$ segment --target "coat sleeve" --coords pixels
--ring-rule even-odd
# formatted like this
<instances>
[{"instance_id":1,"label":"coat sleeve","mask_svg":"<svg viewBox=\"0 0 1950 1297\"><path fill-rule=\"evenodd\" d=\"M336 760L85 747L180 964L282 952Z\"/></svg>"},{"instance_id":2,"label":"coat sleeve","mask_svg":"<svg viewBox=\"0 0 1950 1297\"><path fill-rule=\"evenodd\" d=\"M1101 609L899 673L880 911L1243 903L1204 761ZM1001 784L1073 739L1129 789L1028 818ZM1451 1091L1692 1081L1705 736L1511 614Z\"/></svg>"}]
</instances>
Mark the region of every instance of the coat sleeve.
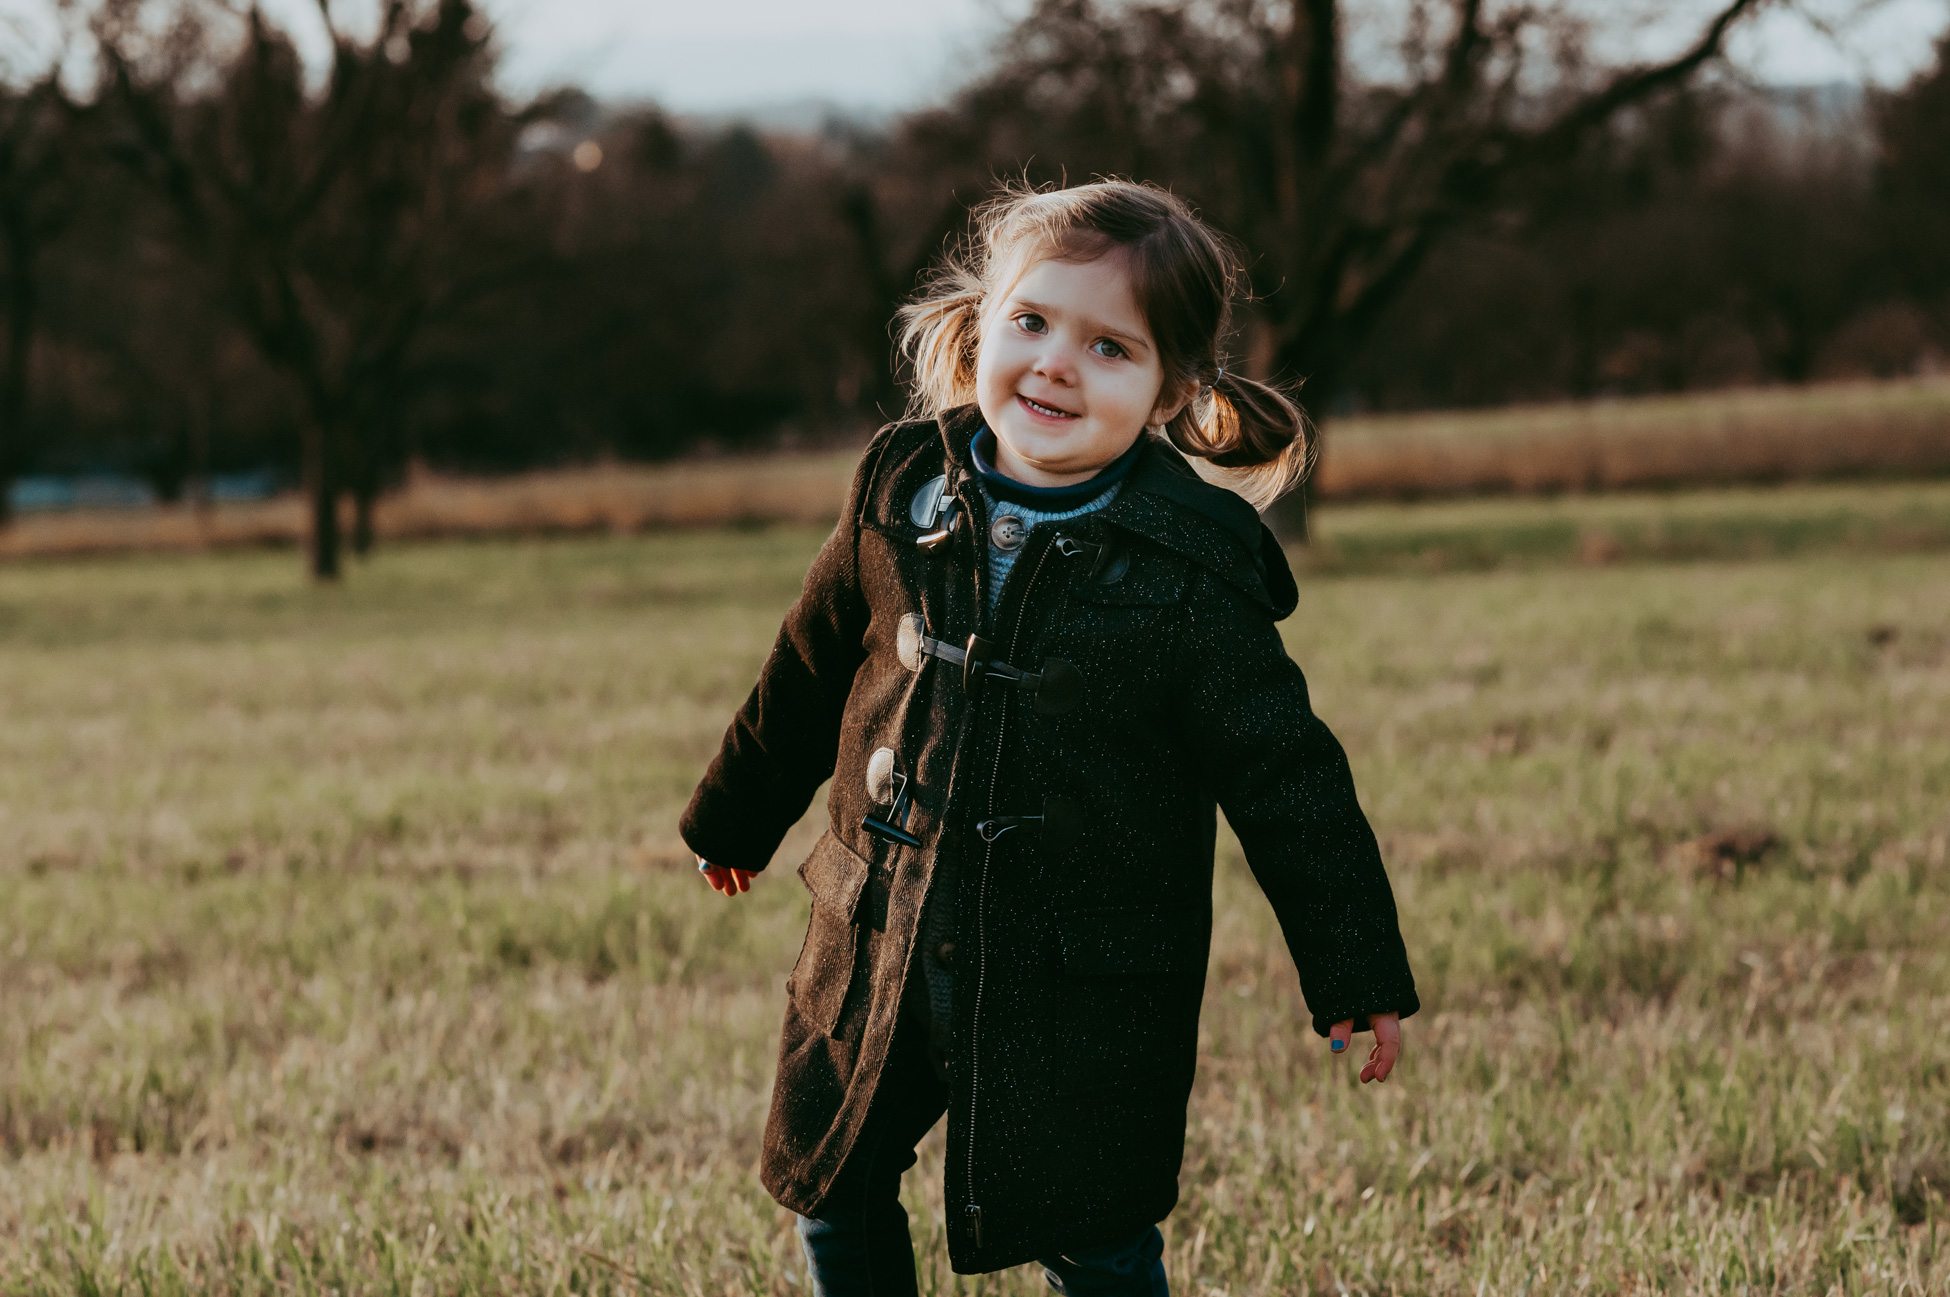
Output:
<instances>
[{"instance_id":1,"label":"coat sleeve","mask_svg":"<svg viewBox=\"0 0 1950 1297\"><path fill-rule=\"evenodd\" d=\"M765 868L787 831L804 814L819 786L834 773L843 714L856 672L863 661L868 614L858 578L859 511L886 436L872 442L864 454L839 521L812 564L800 594L788 612L751 693L736 714L680 821L680 834L693 852L717 865L757 872Z\"/></svg>"},{"instance_id":2,"label":"coat sleeve","mask_svg":"<svg viewBox=\"0 0 1950 1297\"><path fill-rule=\"evenodd\" d=\"M1183 723L1196 761L1243 846L1248 863L1277 916L1298 969L1315 1030L1325 1037L1336 1022L1352 1018L1358 1031L1366 1026L1365 1015L1393 1011L1407 1017L1419 1008L1389 883L1374 834L1358 802L1348 761L1338 741L1311 709L1307 686L1270 617L1227 583L1204 572L1189 608Z\"/></svg>"}]
</instances>

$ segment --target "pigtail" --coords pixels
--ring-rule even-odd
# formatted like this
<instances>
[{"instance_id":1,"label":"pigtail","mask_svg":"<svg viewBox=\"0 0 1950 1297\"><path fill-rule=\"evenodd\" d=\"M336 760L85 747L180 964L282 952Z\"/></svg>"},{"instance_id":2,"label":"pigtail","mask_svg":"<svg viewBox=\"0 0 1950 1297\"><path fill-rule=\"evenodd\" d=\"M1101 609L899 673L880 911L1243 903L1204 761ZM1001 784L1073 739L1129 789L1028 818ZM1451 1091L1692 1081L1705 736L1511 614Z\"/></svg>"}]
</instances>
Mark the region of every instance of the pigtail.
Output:
<instances>
[{"instance_id":1,"label":"pigtail","mask_svg":"<svg viewBox=\"0 0 1950 1297\"><path fill-rule=\"evenodd\" d=\"M975 400L975 368L981 309L987 290L983 279L962 256L951 255L929 280L918 297L900 309L901 330L898 349L913 371L908 418L930 418Z\"/></svg>"},{"instance_id":2,"label":"pigtail","mask_svg":"<svg viewBox=\"0 0 1950 1297\"><path fill-rule=\"evenodd\" d=\"M1234 491L1262 511L1301 482L1311 469L1316 439L1301 406L1279 388L1220 369L1211 383L1164 428L1168 439L1207 478Z\"/></svg>"}]
</instances>

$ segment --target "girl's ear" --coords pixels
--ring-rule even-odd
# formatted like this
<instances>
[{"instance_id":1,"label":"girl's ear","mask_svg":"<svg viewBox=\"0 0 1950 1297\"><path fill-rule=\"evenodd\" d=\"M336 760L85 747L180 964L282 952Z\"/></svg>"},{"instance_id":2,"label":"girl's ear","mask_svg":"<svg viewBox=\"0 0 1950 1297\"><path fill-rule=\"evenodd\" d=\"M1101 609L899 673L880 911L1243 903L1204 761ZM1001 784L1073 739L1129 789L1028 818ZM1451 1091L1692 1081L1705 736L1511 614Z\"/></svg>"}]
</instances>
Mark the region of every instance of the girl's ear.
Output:
<instances>
[{"instance_id":1,"label":"girl's ear","mask_svg":"<svg viewBox=\"0 0 1950 1297\"><path fill-rule=\"evenodd\" d=\"M1157 401L1147 421L1147 427L1158 428L1170 423L1197 396L1199 384L1196 378L1188 378L1175 384L1167 383L1161 387Z\"/></svg>"}]
</instances>

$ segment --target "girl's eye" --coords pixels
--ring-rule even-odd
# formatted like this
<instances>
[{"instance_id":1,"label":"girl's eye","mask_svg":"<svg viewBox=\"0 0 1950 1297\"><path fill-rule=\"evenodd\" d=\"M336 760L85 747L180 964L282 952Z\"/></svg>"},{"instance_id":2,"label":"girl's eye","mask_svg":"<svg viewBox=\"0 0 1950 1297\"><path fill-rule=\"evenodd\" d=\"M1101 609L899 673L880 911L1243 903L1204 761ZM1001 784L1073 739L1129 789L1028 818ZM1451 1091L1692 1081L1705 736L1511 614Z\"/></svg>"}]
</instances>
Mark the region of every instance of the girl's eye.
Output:
<instances>
[{"instance_id":1,"label":"girl's eye","mask_svg":"<svg viewBox=\"0 0 1950 1297\"><path fill-rule=\"evenodd\" d=\"M1030 312L1025 312L1016 317L1017 324L1028 333L1040 333L1046 331L1046 323L1040 315Z\"/></svg>"},{"instance_id":2,"label":"girl's eye","mask_svg":"<svg viewBox=\"0 0 1950 1297\"><path fill-rule=\"evenodd\" d=\"M1097 353L1108 358L1115 359L1124 357L1127 353L1121 345L1111 339L1105 338L1097 341L1093 346Z\"/></svg>"}]
</instances>

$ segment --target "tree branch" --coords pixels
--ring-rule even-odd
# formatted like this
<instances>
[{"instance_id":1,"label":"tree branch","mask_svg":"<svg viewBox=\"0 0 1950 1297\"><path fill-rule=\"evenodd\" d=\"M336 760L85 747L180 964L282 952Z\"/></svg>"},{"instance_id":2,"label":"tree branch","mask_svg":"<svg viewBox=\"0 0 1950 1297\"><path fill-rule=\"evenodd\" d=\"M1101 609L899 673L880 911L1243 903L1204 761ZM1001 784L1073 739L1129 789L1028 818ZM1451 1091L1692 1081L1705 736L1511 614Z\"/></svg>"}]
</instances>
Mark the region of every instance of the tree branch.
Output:
<instances>
[{"instance_id":1,"label":"tree branch","mask_svg":"<svg viewBox=\"0 0 1950 1297\"><path fill-rule=\"evenodd\" d=\"M1333 166L1324 190L1343 193L1360 171L1381 158L1396 145L1408 124L1420 114L1425 115L1463 101L1470 88L1480 52L1486 47L1487 38L1481 27L1481 0L1460 0L1456 31L1446 52L1441 75L1423 82L1395 100L1372 132Z\"/></svg>"},{"instance_id":2,"label":"tree branch","mask_svg":"<svg viewBox=\"0 0 1950 1297\"><path fill-rule=\"evenodd\" d=\"M318 15L336 55L345 43L330 11L330 0L315 0L315 5Z\"/></svg>"},{"instance_id":3,"label":"tree branch","mask_svg":"<svg viewBox=\"0 0 1950 1297\"><path fill-rule=\"evenodd\" d=\"M1478 52L1483 48L1486 38L1481 26L1481 0L1460 0L1458 7L1457 30L1446 55L1441 83L1447 96L1452 97L1466 88Z\"/></svg>"},{"instance_id":4,"label":"tree branch","mask_svg":"<svg viewBox=\"0 0 1950 1297\"><path fill-rule=\"evenodd\" d=\"M1622 74L1609 85L1572 106L1557 120L1529 139L1524 151L1534 156L1549 156L1574 147L1585 133L1609 120L1614 114L1666 88L1683 82L1702 66L1720 56L1727 33L1743 17L1766 4L1768 0L1731 0L1715 17L1692 48L1668 63L1635 69Z\"/></svg>"},{"instance_id":5,"label":"tree branch","mask_svg":"<svg viewBox=\"0 0 1950 1297\"><path fill-rule=\"evenodd\" d=\"M1299 78L1295 108L1296 137L1307 164L1316 167L1332 154L1339 122L1341 60L1338 0L1294 0L1292 40L1292 73Z\"/></svg>"}]
</instances>

